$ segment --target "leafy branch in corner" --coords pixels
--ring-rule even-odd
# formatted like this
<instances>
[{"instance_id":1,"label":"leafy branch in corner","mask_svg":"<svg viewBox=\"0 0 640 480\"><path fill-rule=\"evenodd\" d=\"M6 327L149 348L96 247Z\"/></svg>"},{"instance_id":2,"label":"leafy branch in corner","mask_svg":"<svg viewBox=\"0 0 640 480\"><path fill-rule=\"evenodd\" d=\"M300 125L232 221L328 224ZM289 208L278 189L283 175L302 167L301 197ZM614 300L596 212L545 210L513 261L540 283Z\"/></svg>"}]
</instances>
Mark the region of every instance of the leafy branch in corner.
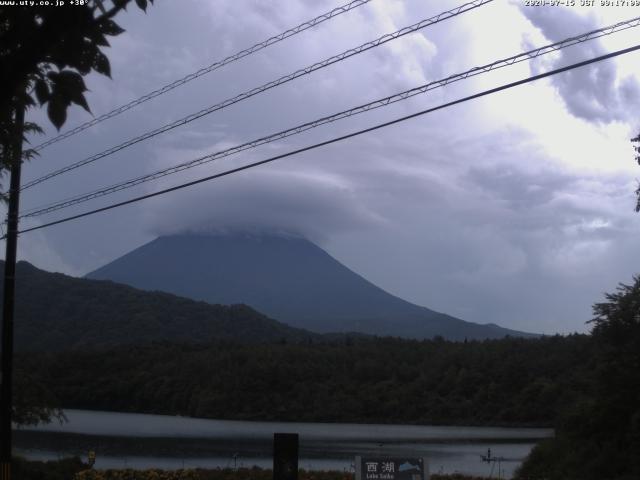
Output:
<instances>
[{"instance_id":1,"label":"leafy branch in corner","mask_svg":"<svg viewBox=\"0 0 640 480\"><path fill-rule=\"evenodd\" d=\"M43 6L0 6L0 159L0 175L6 174L11 168L11 152L17 139L25 143L27 135L43 131L37 124L27 122L20 133L14 128L17 112L38 106L47 108L47 117L59 131L66 121L68 108L74 103L90 113L90 108L85 96L87 89L83 77L94 71L111 78L110 62L103 50L109 46L108 37L118 36L125 31L112 19L133 0L113 0L107 10L104 0L93 0L69 9ZM32 159L36 154L33 149L24 149L22 160ZM145 11L151 0L134 0L138 7Z\"/></svg>"},{"instance_id":2,"label":"leafy branch in corner","mask_svg":"<svg viewBox=\"0 0 640 480\"><path fill-rule=\"evenodd\" d=\"M49 120L59 131L66 121L68 109L73 103L91 112L85 94L87 88L83 78L93 71L111 78L110 62L103 49L109 46L108 37L118 36L125 31L112 19L125 8L132 0L111 0L107 9L105 0L88 0L70 8L59 8L44 5L0 6L0 178L12 171L12 192L0 194L0 200L8 201L7 266L11 263L15 266L20 170L21 163L38 155L35 149L23 148L29 135L44 132L38 124L24 120L25 113L29 108L46 107ZM9 411L13 400L13 419L17 424L48 422L53 417L63 420L61 411L52 407L41 381L21 375L16 375L15 388L12 393L11 355L7 361L3 356L2 373L9 378L2 386L1 410L10 418ZM3 347L12 345L13 338L4 336L13 314L13 306L6 299L3 322ZM135 0L138 7L145 11L150 0ZM6 267L5 282L13 281L13 276Z\"/></svg>"}]
</instances>

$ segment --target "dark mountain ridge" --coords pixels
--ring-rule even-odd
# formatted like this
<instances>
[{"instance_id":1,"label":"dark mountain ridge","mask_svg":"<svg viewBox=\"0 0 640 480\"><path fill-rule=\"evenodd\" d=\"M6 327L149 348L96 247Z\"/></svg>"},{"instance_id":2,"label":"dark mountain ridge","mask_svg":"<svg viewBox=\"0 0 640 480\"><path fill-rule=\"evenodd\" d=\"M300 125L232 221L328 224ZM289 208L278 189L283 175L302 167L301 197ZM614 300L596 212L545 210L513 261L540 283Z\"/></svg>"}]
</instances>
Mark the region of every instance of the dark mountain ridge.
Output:
<instances>
[{"instance_id":1,"label":"dark mountain ridge","mask_svg":"<svg viewBox=\"0 0 640 480\"><path fill-rule=\"evenodd\" d=\"M17 266L16 293L15 345L17 351L54 351L74 349L106 348L124 345L141 345L155 342L200 343L218 340L241 343L285 341L295 342L319 337L312 333L293 328L271 319L245 305L215 305L179 297L169 293L141 291L132 287L111 282L76 278L61 274L43 271L26 262L19 262ZM4 270L4 262L0 260L0 268Z\"/></svg>"},{"instance_id":2,"label":"dark mountain ridge","mask_svg":"<svg viewBox=\"0 0 640 480\"><path fill-rule=\"evenodd\" d=\"M408 338L431 338L438 335L454 340L495 338L532 335L489 324L472 323L410 303L383 290L344 266L319 247L302 238L272 235L208 235L186 234L158 238L143 246L88 274L86 278L110 280L147 290L157 290L216 304L245 303L289 325L321 333L353 331L376 335L387 335Z\"/></svg>"}]
</instances>

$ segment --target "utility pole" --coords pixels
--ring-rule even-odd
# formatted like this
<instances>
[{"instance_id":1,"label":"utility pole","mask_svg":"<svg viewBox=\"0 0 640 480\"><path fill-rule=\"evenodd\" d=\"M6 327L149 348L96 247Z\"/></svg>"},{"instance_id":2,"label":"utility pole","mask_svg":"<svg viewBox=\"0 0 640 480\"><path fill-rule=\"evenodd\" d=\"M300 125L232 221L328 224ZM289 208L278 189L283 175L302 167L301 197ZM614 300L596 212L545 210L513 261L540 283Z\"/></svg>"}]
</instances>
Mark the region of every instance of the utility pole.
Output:
<instances>
[{"instance_id":1,"label":"utility pole","mask_svg":"<svg viewBox=\"0 0 640 480\"><path fill-rule=\"evenodd\" d=\"M504 459L503 457L492 456L491 449L489 448L486 456L481 454L482 461L487 463L492 464L491 470L489 478L493 478L492 477L496 462L498 465L498 480L502 479L501 478L501 464Z\"/></svg>"},{"instance_id":2,"label":"utility pole","mask_svg":"<svg viewBox=\"0 0 640 480\"><path fill-rule=\"evenodd\" d=\"M8 152L10 164L10 184L7 220L6 248L3 298L1 375L0 398L0 480L11 480L12 445L12 392L13 370L13 322L14 316L15 282L20 186L22 155L22 145L24 129L24 106L21 102L17 102L13 127L12 143L9 147ZM5 144L5 155L7 150Z\"/></svg>"}]
</instances>

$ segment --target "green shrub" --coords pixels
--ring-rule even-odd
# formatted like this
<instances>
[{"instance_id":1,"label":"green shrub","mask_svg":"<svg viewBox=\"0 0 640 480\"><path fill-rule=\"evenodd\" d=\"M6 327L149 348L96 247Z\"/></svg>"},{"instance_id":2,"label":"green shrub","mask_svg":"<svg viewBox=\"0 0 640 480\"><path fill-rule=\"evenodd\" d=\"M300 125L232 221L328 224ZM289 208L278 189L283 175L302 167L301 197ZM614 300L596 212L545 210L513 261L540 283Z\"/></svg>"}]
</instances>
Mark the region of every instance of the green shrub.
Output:
<instances>
[{"instance_id":1,"label":"green shrub","mask_svg":"<svg viewBox=\"0 0 640 480\"><path fill-rule=\"evenodd\" d=\"M72 479L74 475L89 467L76 457L63 459L56 461L28 461L19 457L13 457L13 468L12 475L15 480L68 480Z\"/></svg>"}]
</instances>

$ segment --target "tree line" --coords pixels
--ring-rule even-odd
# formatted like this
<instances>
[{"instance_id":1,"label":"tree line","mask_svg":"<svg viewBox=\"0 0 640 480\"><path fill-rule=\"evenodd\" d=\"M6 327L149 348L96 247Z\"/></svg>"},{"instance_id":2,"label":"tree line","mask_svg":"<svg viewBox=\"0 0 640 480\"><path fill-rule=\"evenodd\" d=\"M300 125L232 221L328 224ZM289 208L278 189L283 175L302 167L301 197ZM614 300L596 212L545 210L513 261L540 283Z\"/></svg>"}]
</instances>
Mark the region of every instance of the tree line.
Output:
<instances>
[{"instance_id":1,"label":"tree line","mask_svg":"<svg viewBox=\"0 0 640 480\"><path fill-rule=\"evenodd\" d=\"M588 391L592 342L586 334L528 339L509 338L489 341L449 342L442 339L415 341L392 338L346 338L329 342L241 344L216 342L201 345L160 343L145 346L117 348L99 351L74 351L18 355L18 369L47 391L60 407L181 415L206 418L256 420L474 425L551 426L566 406L574 404Z\"/></svg>"},{"instance_id":2,"label":"tree line","mask_svg":"<svg viewBox=\"0 0 640 480\"><path fill-rule=\"evenodd\" d=\"M28 353L18 355L18 375L39 386L34 398L46 393L48 406L182 415L224 419L465 425L554 426L556 437L540 442L523 465L517 478L557 480L630 480L640 478L640 276L630 285L622 285L594 308L593 328L590 335L551 336L534 339L509 338L483 341L451 342L438 338L423 341L345 336L319 342L310 337L303 341L245 344L218 341L199 344L158 343L98 350Z\"/></svg>"},{"instance_id":3,"label":"tree line","mask_svg":"<svg viewBox=\"0 0 640 480\"><path fill-rule=\"evenodd\" d=\"M572 406L556 419L556 437L538 444L520 471L521 478L545 478L551 480L636 480L640 477L640 276L636 276L632 285L621 284L616 292L606 295L606 301L595 305L589 364L587 390Z\"/></svg>"}]
</instances>

